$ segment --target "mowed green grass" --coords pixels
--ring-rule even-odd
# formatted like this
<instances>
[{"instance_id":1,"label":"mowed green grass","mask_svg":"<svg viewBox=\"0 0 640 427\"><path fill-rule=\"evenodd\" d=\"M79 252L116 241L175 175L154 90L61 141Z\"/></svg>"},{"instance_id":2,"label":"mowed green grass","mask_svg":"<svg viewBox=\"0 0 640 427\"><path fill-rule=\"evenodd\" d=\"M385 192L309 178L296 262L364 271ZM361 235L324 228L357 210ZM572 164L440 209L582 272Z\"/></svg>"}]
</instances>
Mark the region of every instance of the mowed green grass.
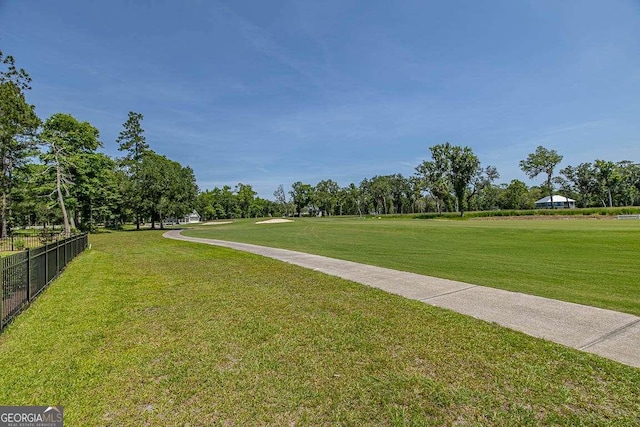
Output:
<instances>
[{"instance_id":1,"label":"mowed green grass","mask_svg":"<svg viewBox=\"0 0 640 427\"><path fill-rule=\"evenodd\" d=\"M245 242L296 250L396 269L605 308L640 315L640 221L595 220L591 219L485 220L452 221L404 219L315 218L296 219L293 223L256 225L254 221L242 220L230 225L205 226L183 231L185 235Z\"/></svg>"},{"instance_id":2,"label":"mowed green grass","mask_svg":"<svg viewBox=\"0 0 640 427\"><path fill-rule=\"evenodd\" d=\"M108 425L363 425L637 425L640 408L640 370L401 297L263 257L205 245L163 239L158 231L112 233L90 236L93 247L71 263L59 279L0 335L0 402L4 405L64 405L67 426Z\"/></svg>"}]
</instances>

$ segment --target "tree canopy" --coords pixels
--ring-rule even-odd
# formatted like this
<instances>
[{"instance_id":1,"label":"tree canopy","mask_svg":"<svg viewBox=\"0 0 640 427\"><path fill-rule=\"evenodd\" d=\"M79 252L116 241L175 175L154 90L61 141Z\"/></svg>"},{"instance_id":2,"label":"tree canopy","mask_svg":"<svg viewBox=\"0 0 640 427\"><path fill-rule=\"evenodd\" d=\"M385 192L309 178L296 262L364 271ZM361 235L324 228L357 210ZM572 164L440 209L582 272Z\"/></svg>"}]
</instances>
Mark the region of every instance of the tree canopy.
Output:
<instances>
[{"instance_id":1,"label":"tree canopy","mask_svg":"<svg viewBox=\"0 0 640 427\"><path fill-rule=\"evenodd\" d=\"M101 144L99 140L99 131L88 122L80 122L69 114L56 113L46 120L39 138L41 142L47 149L41 156L45 164L50 166L53 170L55 178L55 188L52 194L56 193L56 198L62 213L64 229L67 236L71 234L71 230L76 228L74 217L68 215L65 200L77 194L69 189L75 185L76 180L82 176L91 173L87 169L88 164L86 157L94 153ZM77 197L72 201L77 204Z\"/></svg>"},{"instance_id":2,"label":"tree canopy","mask_svg":"<svg viewBox=\"0 0 640 427\"><path fill-rule=\"evenodd\" d=\"M1 227L1 237L6 238L9 215L12 203L12 192L18 171L25 166L29 158L35 154L35 134L41 122L36 115L34 106L29 104L26 100L24 92L30 89L31 78L25 70L17 68L13 57L9 55L5 56L0 50L0 157L1 164L0 185L1 196L0 205Z\"/></svg>"},{"instance_id":3,"label":"tree canopy","mask_svg":"<svg viewBox=\"0 0 640 427\"><path fill-rule=\"evenodd\" d=\"M525 160L520 160L520 168L526 173L528 177L532 179L541 174L546 175L546 180L544 184L544 187L550 197L552 209L554 207L553 200L553 186L552 181L555 168L562 161L563 156L558 154L555 150L548 149L542 146L538 146L534 153L530 153Z\"/></svg>"}]
</instances>

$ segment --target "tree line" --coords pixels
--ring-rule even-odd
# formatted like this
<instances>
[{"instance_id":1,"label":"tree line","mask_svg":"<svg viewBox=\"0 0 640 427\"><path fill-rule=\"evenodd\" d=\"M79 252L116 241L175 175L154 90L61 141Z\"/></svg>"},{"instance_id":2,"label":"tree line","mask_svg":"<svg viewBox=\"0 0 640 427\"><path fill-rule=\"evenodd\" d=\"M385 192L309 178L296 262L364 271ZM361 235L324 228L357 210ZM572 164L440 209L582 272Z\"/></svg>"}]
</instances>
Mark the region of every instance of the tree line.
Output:
<instances>
[{"instance_id":1,"label":"tree line","mask_svg":"<svg viewBox=\"0 0 640 427\"><path fill-rule=\"evenodd\" d=\"M139 228L141 222L151 221L152 228L170 218L178 218L192 211L198 192L193 170L153 151L146 140L142 126L143 115L131 111L116 142L124 155L120 158L113 158L97 151L103 145L97 128L66 113L56 113L42 121L35 112L35 106L28 103L25 94L30 88L31 78L25 70L17 67L14 58L0 51L0 154L2 165L0 180L1 201L0 206L1 237L6 238L12 227L40 225L62 224L67 235L75 229L91 231L98 223L115 226L128 222L135 222Z\"/></svg>"},{"instance_id":2,"label":"tree line","mask_svg":"<svg viewBox=\"0 0 640 427\"><path fill-rule=\"evenodd\" d=\"M508 183L496 183L500 176L496 168L490 165L483 166L470 147L453 145L447 142L430 147L431 158L416 166L414 176L405 177L401 174L376 176L362 180L358 185L351 183L345 187L330 179L321 181L314 185L298 181L292 184L288 195L281 184L274 193L277 213L285 215L338 215L397 214L435 212L459 212L462 216L466 210L481 211L503 209L534 209L536 201L548 196L552 199L557 190L567 197L575 199L578 205L584 207L640 206L640 164L629 161L616 162L600 160L556 170L564 157L553 150L540 146L520 162L520 168L531 179L543 176L541 185L529 187L523 181L515 179Z\"/></svg>"},{"instance_id":3,"label":"tree line","mask_svg":"<svg viewBox=\"0 0 640 427\"><path fill-rule=\"evenodd\" d=\"M559 193L576 201L580 207L633 206L640 205L640 164L629 161L616 162L601 160L557 169L564 157L555 151L540 146L518 164L524 174L532 179L541 178L540 185L528 187L523 181L515 179L508 183L496 183L500 176L494 165L483 166L471 148L453 145L447 142L430 147L431 157L416 166L414 175L406 177L401 174L379 175L343 187L331 179L322 180L314 185L297 181L287 190L281 183L273 194L273 201L257 198L250 185L238 184L233 190L229 185L200 193L197 202L198 210L205 220L267 216L401 214L433 212L454 212L498 210L519 210L534 209L536 200Z\"/></svg>"}]
</instances>

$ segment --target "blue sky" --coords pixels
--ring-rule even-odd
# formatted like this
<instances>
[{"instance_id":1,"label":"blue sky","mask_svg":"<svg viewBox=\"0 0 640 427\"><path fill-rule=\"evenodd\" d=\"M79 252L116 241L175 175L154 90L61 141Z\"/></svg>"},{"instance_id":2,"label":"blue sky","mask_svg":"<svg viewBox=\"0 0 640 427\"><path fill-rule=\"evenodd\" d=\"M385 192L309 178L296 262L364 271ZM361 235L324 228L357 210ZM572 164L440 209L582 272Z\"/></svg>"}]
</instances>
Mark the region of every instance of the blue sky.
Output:
<instances>
[{"instance_id":1,"label":"blue sky","mask_svg":"<svg viewBox=\"0 0 640 427\"><path fill-rule=\"evenodd\" d=\"M520 179L531 184L517 166L539 144L565 155L562 166L601 159L640 161L640 2L631 0L379 1L307 1L111 0L107 2L31 0L0 0L0 48L31 74L33 82L28 98L43 119L56 112L66 112L99 128L106 154L119 156L115 140L130 110L144 114L143 126L152 149L194 169L201 190L240 182L252 185L262 197L271 198L279 183L288 188L296 180L312 184L331 178L343 186L376 175L399 173L410 177L417 165L429 156L428 147L445 141L472 147L484 165L495 165L501 174L500 182Z\"/></svg>"}]
</instances>

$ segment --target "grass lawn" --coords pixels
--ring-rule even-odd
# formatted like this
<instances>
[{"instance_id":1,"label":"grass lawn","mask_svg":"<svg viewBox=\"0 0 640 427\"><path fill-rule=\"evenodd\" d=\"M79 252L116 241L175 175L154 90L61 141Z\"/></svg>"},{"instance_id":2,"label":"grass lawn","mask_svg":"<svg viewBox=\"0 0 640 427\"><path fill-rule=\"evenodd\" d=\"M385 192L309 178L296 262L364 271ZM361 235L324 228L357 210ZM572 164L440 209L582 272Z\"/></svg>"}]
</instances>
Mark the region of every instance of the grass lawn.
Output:
<instances>
[{"instance_id":1,"label":"grass lawn","mask_svg":"<svg viewBox=\"0 0 640 427\"><path fill-rule=\"evenodd\" d=\"M511 331L504 328L305 269L250 254L203 245L163 239L158 231L104 233L91 237L92 248L72 262L58 280L0 335L0 402L4 405L64 405L67 426L106 425L498 425L637 425L640 408L640 370Z\"/></svg>"},{"instance_id":2,"label":"grass lawn","mask_svg":"<svg viewBox=\"0 0 640 427\"><path fill-rule=\"evenodd\" d=\"M242 220L230 225L206 226L185 230L184 235L253 243L296 250L423 274L621 311L640 316L640 221L595 220L591 219L551 220L444 220L332 218L298 218L292 223L256 225L252 220Z\"/></svg>"}]
</instances>

